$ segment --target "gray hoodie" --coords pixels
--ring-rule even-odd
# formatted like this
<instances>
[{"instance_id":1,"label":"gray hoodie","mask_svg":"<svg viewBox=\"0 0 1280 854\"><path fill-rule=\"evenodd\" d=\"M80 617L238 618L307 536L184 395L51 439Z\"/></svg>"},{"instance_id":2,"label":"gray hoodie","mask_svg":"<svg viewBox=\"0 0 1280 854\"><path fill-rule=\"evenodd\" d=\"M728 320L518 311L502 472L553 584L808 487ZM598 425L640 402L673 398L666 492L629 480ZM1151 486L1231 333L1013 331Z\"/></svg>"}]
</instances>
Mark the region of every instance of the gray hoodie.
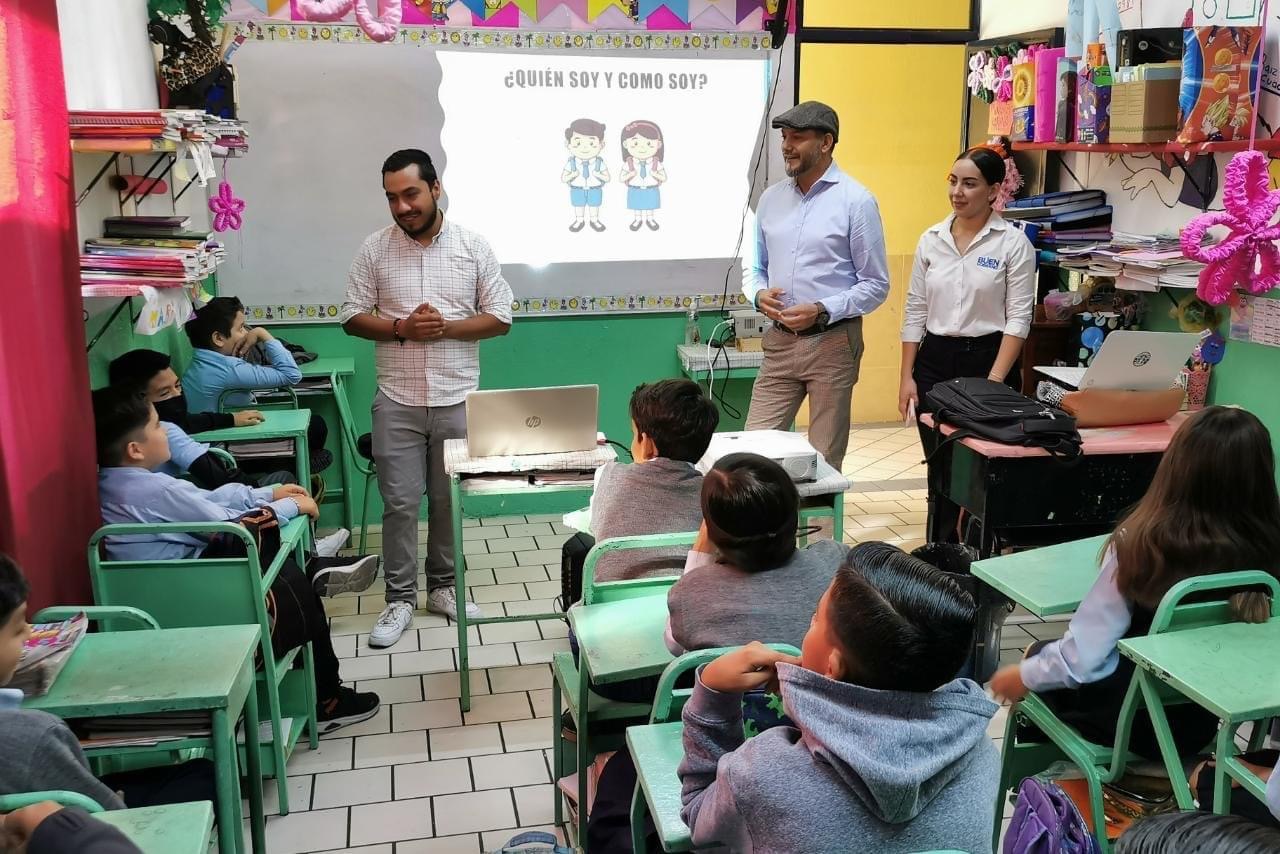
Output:
<instances>
[{"instance_id":1,"label":"gray hoodie","mask_svg":"<svg viewBox=\"0 0 1280 854\"><path fill-rule=\"evenodd\" d=\"M856 851L889 854L949 849L990 854L999 766L998 751L985 732L997 707L972 680L957 679L930 693L879 691L833 680L794 665L778 665L784 709L798 727L775 727L743 743L740 695L717 692L699 682L683 712L685 757L678 770L682 784L683 818L690 827L695 847L719 843L736 852L831 854Z\"/></svg>"}]
</instances>

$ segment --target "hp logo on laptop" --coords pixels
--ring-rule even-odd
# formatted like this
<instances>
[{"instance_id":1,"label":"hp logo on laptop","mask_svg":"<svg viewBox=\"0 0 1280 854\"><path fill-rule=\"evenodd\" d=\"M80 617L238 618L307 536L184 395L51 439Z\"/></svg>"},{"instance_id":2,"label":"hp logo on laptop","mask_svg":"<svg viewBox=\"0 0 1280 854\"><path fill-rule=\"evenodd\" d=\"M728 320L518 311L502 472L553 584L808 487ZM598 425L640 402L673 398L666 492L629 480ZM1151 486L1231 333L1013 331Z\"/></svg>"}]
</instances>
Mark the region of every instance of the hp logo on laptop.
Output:
<instances>
[{"instance_id":1,"label":"hp logo on laptop","mask_svg":"<svg viewBox=\"0 0 1280 854\"><path fill-rule=\"evenodd\" d=\"M1147 351L1144 351L1137 354L1133 359L1132 363L1134 367L1142 367L1151 361L1151 353Z\"/></svg>"},{"instance_id":2,"label":"hp logo on laptop","mask_svg":"<svg viewBox=\"0 0 1280 854\"><path fill-rule=\"evenodd\" d=\"M530 416L525 421L526 426L530 428L535 428L540 427L542 423L542 419L537 416Z\"/></svg>"}]
</instances>

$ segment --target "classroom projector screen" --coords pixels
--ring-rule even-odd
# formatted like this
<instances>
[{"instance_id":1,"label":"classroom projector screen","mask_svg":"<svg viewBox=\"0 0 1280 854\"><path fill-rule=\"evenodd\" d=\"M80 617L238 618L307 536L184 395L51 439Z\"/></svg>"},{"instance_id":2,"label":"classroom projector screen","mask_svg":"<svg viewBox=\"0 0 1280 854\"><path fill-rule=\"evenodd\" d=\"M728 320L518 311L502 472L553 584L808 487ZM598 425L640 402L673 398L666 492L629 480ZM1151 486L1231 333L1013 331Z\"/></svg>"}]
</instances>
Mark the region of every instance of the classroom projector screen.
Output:
<instances>
[{"instance_id":1,"label":"classroom projector screen","mask_svg":"<svg viewBox=\"0 0 1280 854\"><path fill-rule=\"evenodd\" d=\"M438 54L443 76L438 98L445 118L440 138L448 159L443 179L452 217L483 232L504 265L527 265L516 277L536 276L549 265L582 264L594 271L577 293L607 293L621 281L649 292L672 293L652 270L648 289L634 267L666 261L719 260L698 292L719 292L725 271L739 250L753 157L757 150L768 76L768 60L580 55L543 55L457 51Z\"/></svg>"}]
</instances>

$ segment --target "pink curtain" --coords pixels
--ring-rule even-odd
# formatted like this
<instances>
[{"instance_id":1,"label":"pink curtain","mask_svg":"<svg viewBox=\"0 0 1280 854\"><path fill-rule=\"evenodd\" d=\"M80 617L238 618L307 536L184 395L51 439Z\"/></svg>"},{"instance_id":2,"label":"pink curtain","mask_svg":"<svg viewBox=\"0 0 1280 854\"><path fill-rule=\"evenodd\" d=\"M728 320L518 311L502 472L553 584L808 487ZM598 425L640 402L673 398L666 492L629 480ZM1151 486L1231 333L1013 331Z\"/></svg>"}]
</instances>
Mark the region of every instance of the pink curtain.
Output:
<instances>
[{"instance_id":1,"label":"pink curtain","mask_svg":"<svg viewBox=\"0 0 1280 854\"><path fill-rule=\"evenodd\" d=\"M56 11L54 0L0 0L0 549L14 557L30 578L32 609L51 604L91 602L85 550L89 536L98 524L93 431L78 272L78 257L68 123Z\"/></svg>"}]
</instances>

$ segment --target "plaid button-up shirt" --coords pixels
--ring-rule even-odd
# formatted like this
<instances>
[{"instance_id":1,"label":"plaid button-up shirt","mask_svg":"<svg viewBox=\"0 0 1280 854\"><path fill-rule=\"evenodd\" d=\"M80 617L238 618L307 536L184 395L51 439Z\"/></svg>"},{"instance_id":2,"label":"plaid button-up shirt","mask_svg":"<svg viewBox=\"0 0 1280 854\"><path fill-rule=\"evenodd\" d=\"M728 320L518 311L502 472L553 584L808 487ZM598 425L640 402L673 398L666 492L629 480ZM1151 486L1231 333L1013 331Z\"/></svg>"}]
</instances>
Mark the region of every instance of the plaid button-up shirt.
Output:
<instances>
[{"instance_id":1,"label":"plaid button-up shirt","mask_svg":"<svg viewBox=\"0 0 1280 854\"><path fill-rule=\"evenodd\" d=\"M389 319L405 318L424 302L436 308L446 320L462 320L485 312L508 324L511 320L512 291L492 250L485 238L446 219L432 244L424 247L393 223L366 238L351 267L339 321L344 324L359 313L375 313ZM399 404L411 406L447 406L462 402L466 394L479 386L479 343L446 339L427 342L375 342L375 356L378 384L383 393Z\"/></svg>"}]
</instances>

